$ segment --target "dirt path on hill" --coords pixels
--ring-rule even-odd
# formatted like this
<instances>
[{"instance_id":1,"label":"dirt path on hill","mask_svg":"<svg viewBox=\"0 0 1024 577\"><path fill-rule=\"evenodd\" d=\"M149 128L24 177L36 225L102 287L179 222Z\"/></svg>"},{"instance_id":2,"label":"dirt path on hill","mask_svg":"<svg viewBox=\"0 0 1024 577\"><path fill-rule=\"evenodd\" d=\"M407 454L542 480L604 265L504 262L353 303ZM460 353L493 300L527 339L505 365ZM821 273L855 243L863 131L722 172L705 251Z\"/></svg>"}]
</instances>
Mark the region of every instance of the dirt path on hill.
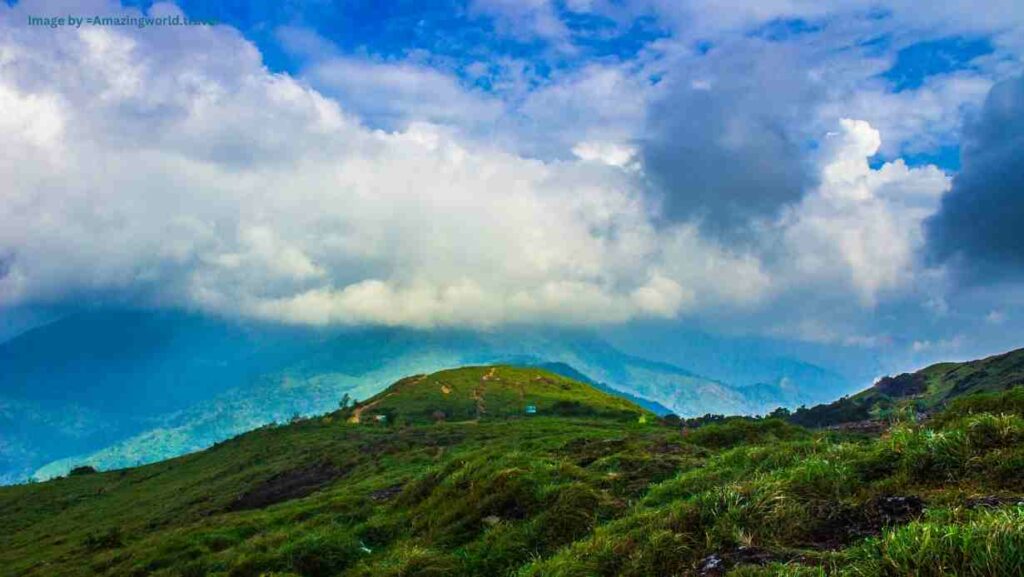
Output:
<instances>
[{"instance_id":1,"label":"dirt path on hill","mask_svg":"<svg viewBox=\"0 0 1024 577\"><path fill-rule=\"evenodd\" d=\"M481 378L481 384L474 388L472 393L472 397L475 401L477 417L478 419L486 413L486 407L484 395L486 389L484 382L495 379L496 367L491 367Z\"/></svg>"},{"instance_id":2,"label":"dirt path on hill","mask_svg":"<svg viewBox=\"0 0 1024 577\"><path fill-rule=\"evenodd\" d=\"M351 423L360 423L361 418L361 414L366 410L371 408L375 406L388 397L393 395L395 393L389 393L382 398L368 404L359 406L354 409L353 414L349 417L348 422Z\"/></svg>"}]
</instances>

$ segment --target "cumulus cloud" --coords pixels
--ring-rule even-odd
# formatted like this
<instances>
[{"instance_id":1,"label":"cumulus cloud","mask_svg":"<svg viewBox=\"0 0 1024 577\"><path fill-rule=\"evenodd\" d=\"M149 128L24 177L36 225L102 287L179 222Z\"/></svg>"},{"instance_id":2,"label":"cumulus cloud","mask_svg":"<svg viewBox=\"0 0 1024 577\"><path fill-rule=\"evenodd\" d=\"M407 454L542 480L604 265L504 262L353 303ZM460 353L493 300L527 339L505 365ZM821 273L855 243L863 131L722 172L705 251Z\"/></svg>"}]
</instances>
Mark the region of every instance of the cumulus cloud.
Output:
<instances>
[{"instance_id":1,"label":"cumulus cloud","mask_svg":"<svg viewBox=\"0 0 1024 577\"><path fill-rule=\"evenodd\" d=\"M841 130L830 134L823 149L818 188L785 210L776 225L782 229L785 249L784 267L791 271L784 277L796 279L806 287L813 286L835 294L835 287L827 285L839 282L851 287L864 305L873 305L880 294L910 285L920 275L918 254L924 243L923 223L937 208L941 196L949 187L948 177L936 167L909 168L901 159L872 170L868 162L881 146L880 133L866 122L846 119L841 121Z\"/></svg>"},{"instance_id":2,"label":"cumulus cloud","mask_svg":"<svg viewBox=\"0 0 1024 577\"><path fill-rule=\"evenodd\" d=\"M963 118L981 104L992 83L987 77L974 71L938 75L931 77L917 89L892 92L887 84L876 81L866 83L858 90L822 105L817 114L825 118L846 115L869 121L885 137L880 152L890 159L905 153L920 153L956 145L960 137Z\"/></svg>"},{"instance_id":3,"label":"cumulus cloud","mask_svg":"<svg viewBox=\"0 0 1024 577\"><path fill-rule=\"evenodd\" d=\"M757 259L703 239L688 225L658 230L635 172L592 161L540 161L467 142L435 124L415 123L395 132L367 129L333 100L286 75L268 73L254 47L229 28L131 30L90 28L58 34L22 26L24 7L3 8L0 36L0 100L4 103L3 149L13 151L0 159L0 240L6 272L0 282L0 307L80 297L124 299L303 323L372 323L398 325L486 325L509 322L616 322L644 316L675 316L706 303L745 304L761 298L769 283Z\"/></svg>"},{"instance_id":4,"label":"cumulus cloud","mask_svg":"<svg viewBox=\"0 0 1024 577\"><path fill-rule=\"evenodd\" d=\"M401 129L411 120L415 120L454 125L476 125L493 123L504 110L503 105L494 99L463 87L454 76L427 66L405 61L391 62L343 56L337 56L316 61L304 71L304 76L319 88L358 110L363 118L375 125L391 129Z\"/></svg>"},{"instance_id":5,"label":"cumulus cloud","mask_svg":"<svg viewBox=\"0 0 1024 577\"><path fill-rule=\"evenodd\" d=\"M860 121L831 122L839 108L821 113L822 87L841 87L791 48L752 38L739 41L744 48L632 66L607 62L554 74L552 83L518 94L495 112L492 101L464 91L451 76L413 64L333 56L313 62L300 79L267 71L256 48L231 28L50 31L23 27L25 6L0 8L0 104L7 113L0 120L0 249L0 307L80 300L152 303L297 323L486 326L512 322L605 323L686 315L761 317L759 326L782 327L780 315L804 337L859 344L885 340L863 327L840 327L821 318L850 318L936 273L919 263L923 221L934 212L949 181L934 167L913 168L897 160L872 169L868 162L885 144L876 127ZM505 136L476 138L493 114ZM542 142L533 158L504 140ZM743 243L716 232L715 226L742 229ZM366 122L375 107L394 122ZM661 203L649 194L652 182L665 197ZM95 5L98 12L121 12L119 6ZM344 82L329 86L331 66ZM827 127L836 132L813 149ZM453 108L466 117L444 117Z\"/></svg>"},{"instance_id":6,"label":"cumulus cloud","mask_svg":"<svg viewBox=\"0 0 1024 577\"><path fill-rule=\"evenodd\" d=\"M1019 277L1024 260L1024 236L1020 224L1024 219L1024 102L1024 75L997 83L988 94L982 113L966 130L961 146L962 170L955 179L952 190L943 198L941 211L928 223L931 256L941 262L950 262L971 281Z\"/></svg>"}]
</instances>

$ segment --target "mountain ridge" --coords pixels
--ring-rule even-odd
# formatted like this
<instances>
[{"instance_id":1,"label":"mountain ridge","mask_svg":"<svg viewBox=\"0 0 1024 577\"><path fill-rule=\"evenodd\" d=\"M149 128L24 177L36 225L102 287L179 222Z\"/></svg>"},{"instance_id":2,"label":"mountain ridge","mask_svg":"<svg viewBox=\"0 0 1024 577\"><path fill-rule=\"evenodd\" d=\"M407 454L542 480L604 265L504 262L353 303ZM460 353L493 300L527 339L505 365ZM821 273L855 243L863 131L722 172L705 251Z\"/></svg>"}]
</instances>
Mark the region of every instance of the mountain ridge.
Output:
<instances>
[{"instance_id":1,"label":"mountain ridge","mask_svg":"<svg viewBox=\"0 0 1024 577\"><path fill-rule=\"evenodd\" d=\"M955 400L979 394L1003 392L1024 385L1024 347L978 359L961 362L944 362L932 364L917 371L882 377L871 386L853 395L813 407L800 409L791 416L793 422L807 426L827 426L859 421L885 419L907 410L923 414L935 412Z\"/></svg>"},{"instance_id":2,"label":"mountain ridge","mask_svg":"<svg viewBox=\"0 0 1024 577\"><path fill-rule=\"evenodd\" d=\"M684 368L623 353L587 331L521 328L487 332L458 330L364 329L313 329L235 322L173 312L98 311L53 321L0 344L0 359L9 370L0 374L0 431L6 439L0 446L0 482L13 482L32 475L41 478L64 473L74 461L102 457L103 467L135 465L193 451L262 424L331 410L343 394L365 399L405 375L475 364L489 364L530 359L526 364L561 363L605 389L641 402L652 412L697 415L708 413L760 413L781 405L796 407L804 397L799 389L782 386L737 387L700 376ZM64 361L50 362L58 349Z\"/></svg>"}]
</instances>

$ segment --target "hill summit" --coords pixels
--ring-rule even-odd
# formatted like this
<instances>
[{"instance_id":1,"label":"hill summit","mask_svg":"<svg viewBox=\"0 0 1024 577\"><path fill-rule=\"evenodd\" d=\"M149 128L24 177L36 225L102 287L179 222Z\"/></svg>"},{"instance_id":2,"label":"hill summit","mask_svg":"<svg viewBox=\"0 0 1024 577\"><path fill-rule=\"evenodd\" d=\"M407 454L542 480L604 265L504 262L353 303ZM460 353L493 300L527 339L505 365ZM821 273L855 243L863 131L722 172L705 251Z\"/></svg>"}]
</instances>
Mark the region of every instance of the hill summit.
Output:
<instances>
[{"instance_id":1,"label":"hill summit","mask_svg":"<svg viewBox=\"0 0 1024 577\"><path fill-rule=\"evenodd\" d=\"M348 412L348 420L355 423L386 422L420 423L435 421L462 421L483 419L546 416L584 416L639 419L652 415L647 411L625 399L600 390L590 385L544 369L496 365L468 367L442 371L427 375L417 375L401 379L380 393L361 403L356 403Z\"/></svg>"}]
</instances>

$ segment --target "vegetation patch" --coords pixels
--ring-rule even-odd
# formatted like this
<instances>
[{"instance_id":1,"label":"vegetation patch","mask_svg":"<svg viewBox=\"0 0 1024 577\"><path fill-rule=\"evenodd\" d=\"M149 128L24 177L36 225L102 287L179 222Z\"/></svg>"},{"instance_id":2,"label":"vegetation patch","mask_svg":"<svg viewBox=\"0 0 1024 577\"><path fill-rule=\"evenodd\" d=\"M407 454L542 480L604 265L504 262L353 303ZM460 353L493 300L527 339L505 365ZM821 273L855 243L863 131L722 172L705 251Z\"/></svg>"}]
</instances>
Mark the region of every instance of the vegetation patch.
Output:
<instances>
[{"instance_id":1,"label":"vegetation patch","mask_svg":"<svg viewBox=\"0 0 1024 577\"><path fill-rule=\"evenodd\" d=\"M922 419L899 417L887 422L884 433L808 430L784 418L622 419L609 407L578 413L576 405L557 405L567 391L585 406L588 392L543 373L531 374L527 369L466 369L402 380L400 390L385 398L396 419L388 426L369 420L347 421L350 406L328 416L261 428L210 450L125 471L97 472L49 482L0 488L0 577L99 576L273 577L470 576L470 577L839 576L1024 575L1024 417L1021 390L970 395ZM487 416L458 420L404 419L434 404L434 394L462 402L460 394L483 389ZM512 409L520 404L519 387L536 383L554 397L534 401L540 410L527 418Z\"/></svg>"},{"instance_id":2,"label":"vegetation patch","mask_svg":"<svg viewBox=\"0 0 1024 577\"><path fill-rule=\"evenodd\" d=\"M228 510L235 511L263 508L278 503L307 496L327 485L344 476L345 471L328 462L319 462L314 464L286 471L276 474L240 495L228 506Z\"/></svg>"}]
</instances>

